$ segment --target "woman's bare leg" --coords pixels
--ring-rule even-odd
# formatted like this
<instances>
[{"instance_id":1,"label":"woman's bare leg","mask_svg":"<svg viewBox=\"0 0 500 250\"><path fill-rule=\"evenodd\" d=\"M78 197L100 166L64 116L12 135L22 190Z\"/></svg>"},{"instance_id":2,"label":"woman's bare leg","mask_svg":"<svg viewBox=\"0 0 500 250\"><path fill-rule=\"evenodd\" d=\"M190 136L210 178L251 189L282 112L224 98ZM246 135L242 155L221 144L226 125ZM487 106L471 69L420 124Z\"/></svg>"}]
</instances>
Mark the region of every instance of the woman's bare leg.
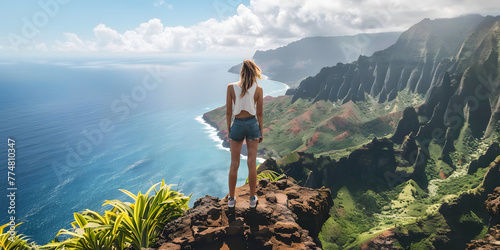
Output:
<instances>
[{"instance_id":1,"label":"woman's bare leg","mask_svg":"<svg viewBox=\"0 0 500 250\"><path fill-rule=\"evenodd\" d=\"M257 140L251 140L247 141L248 159L247 158L248 171L248 175L250 190L250 195L251 197L255 195L256 186L257 178L256 163L257 151L259 142L258 138Z\"/></svg>"},{"instance_id":2,"label":"woman's bare leg","mask_svg":"<svg viewBox=\"0 0 500 250\"><path fill-rule=\"evenodd\" d=\"M231 161L229 175L229 196L234 197L235 195L235 186L236 188L238 170L240 162L240 155L243 143L243 141L236 141L230 140Z\"/></svg>"}]
</instances>

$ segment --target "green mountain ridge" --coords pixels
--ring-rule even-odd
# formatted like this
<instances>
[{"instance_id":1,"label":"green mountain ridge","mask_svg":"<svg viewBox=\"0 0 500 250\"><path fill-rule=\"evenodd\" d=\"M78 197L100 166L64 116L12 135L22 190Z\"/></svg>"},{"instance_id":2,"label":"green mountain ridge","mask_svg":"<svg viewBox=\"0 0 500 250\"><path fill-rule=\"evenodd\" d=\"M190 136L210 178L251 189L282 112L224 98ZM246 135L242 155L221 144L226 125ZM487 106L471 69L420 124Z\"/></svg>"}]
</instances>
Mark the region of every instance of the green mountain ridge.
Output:
<instances>
[{"instance_id":1,"label":"green mountain ridge","mask_svg":"<svg viewBox=\"0 0 500 250\"><path fill-rule=\"evenodd\" d=\"M500 101L499 65L500 39L500 17L470 15L451 19L423 20L402 34L394 45L369 57L361 56L355 62L323 68L318 74L302 81L298 88L289 90L286 96L274 98L266 97L264 108L264 141L261 145L260 156L275 157L277 161L270 159L260 167L291 176L301 185L312 187L326 186L332 190L334 205L319 237L325 249L385 248L390 249L464 249L472 240L481 238L498 222L492 221L484 204L486 198L500 183L499 169ZM215 125L224 137L225 107L204 114L205 119Z\"/></svg>"},{"instance_id":2,"label":"green mountain ridge","mask_svg":"<svg viewBox=\"0 0 500 250\"><path fill-rule=\"evenodd\" d=\"M351 36L313 37L304 38L279 48L265 51L256 51L252 59L256 62L270 79L286 83L290 86L295 86L304 78L315 74L322 68L327 65L333 65L338 62L348 63L354 61L361 55L370 56L376 51L386 48L394 43L401 33L398 32L362 34ZM241 68L241 63L229 69L230 72L238 74Z\"/></svg>"}]
</instances>

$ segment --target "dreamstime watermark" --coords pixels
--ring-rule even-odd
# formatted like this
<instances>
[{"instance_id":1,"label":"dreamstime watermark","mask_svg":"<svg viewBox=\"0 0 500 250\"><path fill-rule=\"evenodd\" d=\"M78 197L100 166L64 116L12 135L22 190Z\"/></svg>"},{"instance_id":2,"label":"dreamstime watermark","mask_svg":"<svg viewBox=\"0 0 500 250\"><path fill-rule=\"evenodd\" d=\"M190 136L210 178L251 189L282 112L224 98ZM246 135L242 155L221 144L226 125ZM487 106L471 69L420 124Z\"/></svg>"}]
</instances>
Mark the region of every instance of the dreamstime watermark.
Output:
<instances>
[{"instance_id":1,"label":"dreamstime watermark","mask_svg":"<svg viewBox=\"0 0 500 250\"><path fill-rule=\"evenodd\" d=\"M454 103L451 107L451 115L444 117L445 121L443 121L446 129L440 128L435 128L430 132L431 138L425 138L420 141L416 139L419 145L420 150L417 149L412 151L409 155L410 164L415 167L423 166L431 156L428 147L433 140L437 143L445 143L446 139L447 129L449 128L451 133L457 133L462 127L466 120L464 109L467 108L469 113L473 112L478 110L482 101L488 100L490 92L492 94L492 86L497 86L499 83L493 83L493 79L491 76L487 79L482 76L478 76L478 80L479 84L475 87L473 93L463 98L462 103ZM388 184L392 189L397 185L395 184L406 182L411 175L406 173L394 173L387 171L383 174ZM443 113L445 108L447 107L443 107Z\"/></svg>"},{"instance_id":2,"label":"dreamstime watermark","mask_svg":"<svg viewBox=\"0 0 500 250\"><path fill-rule=\"evenodd\" d=\"M72 0L39 0L37 5L41 8L35 12L30 18L23 16L21 20L22 24L19 35L18 33L10 32L7 36L10 43L12 49L18 53L20 46L28 44L30 40L34 39L37 35L41 33L40 30L41 29L48 25L51 19L58 15L61 9L61 6L65 5Z\"/></svg>"},{"instance_id":3,"label":"dreamstime watermark","mask_svg":"<svg viewBox=\"0 0 500 250\"><path fill-rule=\"evenodd\" d=\"M110 110L117 115L114 119L110 117L102 118L92 130L83 130L81 134L85 137L75 145L71 146L69 145L65 148L67 153L64 159L65 161L63 164L53 160L52 167L60 182L64 182L62 175L66 172L76 168L83 162L83 158L91 154L95 149L99 145L105 140L106 135L114 131L116 123L127 119L130 115L133 109L137 108L142 101L146 100L148 93L154 91L163 81L162 76L161 75L167 72L162 72L160 66L156 64L156 67L148 67L147 70L148 73L144 76L141 83L134 86L127 94L123 93L120 97L112 101L110 105Z\"/></svg>"}]
</instances>

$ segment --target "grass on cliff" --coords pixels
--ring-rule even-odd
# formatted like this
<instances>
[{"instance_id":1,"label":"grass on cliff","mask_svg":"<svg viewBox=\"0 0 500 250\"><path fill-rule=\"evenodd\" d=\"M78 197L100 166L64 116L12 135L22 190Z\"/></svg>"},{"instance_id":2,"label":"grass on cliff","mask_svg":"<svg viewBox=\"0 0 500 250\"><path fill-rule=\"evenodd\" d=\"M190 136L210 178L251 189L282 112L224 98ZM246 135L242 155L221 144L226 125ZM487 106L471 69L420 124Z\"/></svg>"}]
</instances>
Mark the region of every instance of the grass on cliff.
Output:
<instances>
[{"instance_id":1,"label":"grass on cliff","mask_svg":"<svg viewBox=\"0 0 500 250\"><path fill-rule=\"evenodd\" d=\"M376 218L368 215L360 208L356 204L356 202L348 189L344 187L337 192L337 196L334 200L334 206L331 210L330 214L331 216L325 223L320 233L319 238L321 241L324 249L342 249L356 241L360 234L369 230L376 225Z\"/></svg>"},{"instance_id":2,"label":"grass on cliff","mask_svg":"<svg viewBox=\"0 0 500 250\"><path fill-rule=\"evenodd\" d=\"M125 190L120 190L133 199L133 203L114 200L107 201L103 205L112 205L111 209L106 211L102 214L89 210L74 214L75 221L71 223L72 230L61 229L53 241L45 245L40 246L33 242L28 242L27 237L19 234L14 235L15 242L9 240L10 232L4 232L6 225L0 228L0 245L7 250L13 249L20 250L29 249L36 250L48 249L52 250L65 249L125 249L129 248L136 249L141 249L153 246L167 223L183 215L188 208L190 196L186 196L171 189L171 185L165 185L164 180L162 182L155 184L143 195L140 191L137 195ZM153 190L154 194L150 195Z\"/></svg>"},{"instance_id":3,"label":"grass on cliff","mask_svg":"<svg viewBox=\"0 0 500 250\"><path fill-rule=\"evenodd\" d=\"M441 239L448 229L448 225L443 222L443 217L437 212L440 205L444 202L451 202L462 193L466 192L479 186L487 169L480 169L473 175L467 175L454 178L454 181L444 181L438 184L438 192L432 197L415 182L411 179L393 188L395 189L378 192L356 188L350 188L344 187L339 190L334 200L334 205L330 212L331 216L324 225L319 237L325 249L357 249L364 243L390 229L395 228L401 241L396 243L408 249L428 249L436 238ZM461 215L459 223L472 223L483 227L484 221L471 213ZM352 186L358 186L362 184L351 183ZM349 190L357 190L354 194Z\"/></svg>"},{"instance_id":4,"label":"grass on cliff","mask_svg":"<svg viewBox=\"0 0 500 250\"><path fill-rule=\"evenodd\" d=\"M348 155L346 149L358 147L369 142L375 137L382 137L391 135L395 129L404 109L409 106L414 106L422 103L423 99L420 95L402 90L394 100L384 103L379 103L368 95L366 101L360 102L335 103L328 101L319 101L315 103L309 100L299 99L292 104L292 96L282 96L274 98L269 98L264 103L264 130L265 140L258 146L265 151L267 156L280 158L294 151L301 151L330 156L336 159ZM224 106L206 113L206 117L214 124L217 124L219 131L226 131L225 110Z\"/></svg>"}]
</instances>

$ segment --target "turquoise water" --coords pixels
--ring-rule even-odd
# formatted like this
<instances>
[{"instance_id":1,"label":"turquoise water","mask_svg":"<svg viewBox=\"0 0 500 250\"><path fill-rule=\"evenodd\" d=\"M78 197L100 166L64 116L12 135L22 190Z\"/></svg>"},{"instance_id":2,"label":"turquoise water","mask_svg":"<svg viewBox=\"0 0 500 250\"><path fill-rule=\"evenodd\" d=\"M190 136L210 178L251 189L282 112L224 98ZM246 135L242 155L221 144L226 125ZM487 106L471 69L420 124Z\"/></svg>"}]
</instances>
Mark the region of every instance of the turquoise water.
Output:
<instances>
[{"instance_id":1,"label":"turquoise water","mask_svg":"<svg viewBox=\"0 0 500 250\"><path fill-rule=\"evenodd\" d=\"M175 184L174 189L192 195L191 206L197 198L207 195L222 197L228 193L227 178L230 155L229 151L222 148L213 130L200 119L202 114L224 104L227 84L238 79L238 75L227 73L228 67L237 64L240 60L168 60L103 60L99 61L83 60L78 61L0 62L0 143L0 159L7 159L7 138L16 139L16 223L24 222L17 230L41 245L51 241L60 228L69 228L74 213L89 209L103 212L102 205L106 199L130 200L117 189L125 189L134 193L146 191L151 185L165 179L166 183ZM0 211L3 224L8 223L7 170L6 165L0 171L1 186ZM262 80L259 84L264 87L265 95L283 95L287 86L277 82ZM247 174L246 161L242 159L237 185L243 185Z\"/></svg>"}]
</instances>

